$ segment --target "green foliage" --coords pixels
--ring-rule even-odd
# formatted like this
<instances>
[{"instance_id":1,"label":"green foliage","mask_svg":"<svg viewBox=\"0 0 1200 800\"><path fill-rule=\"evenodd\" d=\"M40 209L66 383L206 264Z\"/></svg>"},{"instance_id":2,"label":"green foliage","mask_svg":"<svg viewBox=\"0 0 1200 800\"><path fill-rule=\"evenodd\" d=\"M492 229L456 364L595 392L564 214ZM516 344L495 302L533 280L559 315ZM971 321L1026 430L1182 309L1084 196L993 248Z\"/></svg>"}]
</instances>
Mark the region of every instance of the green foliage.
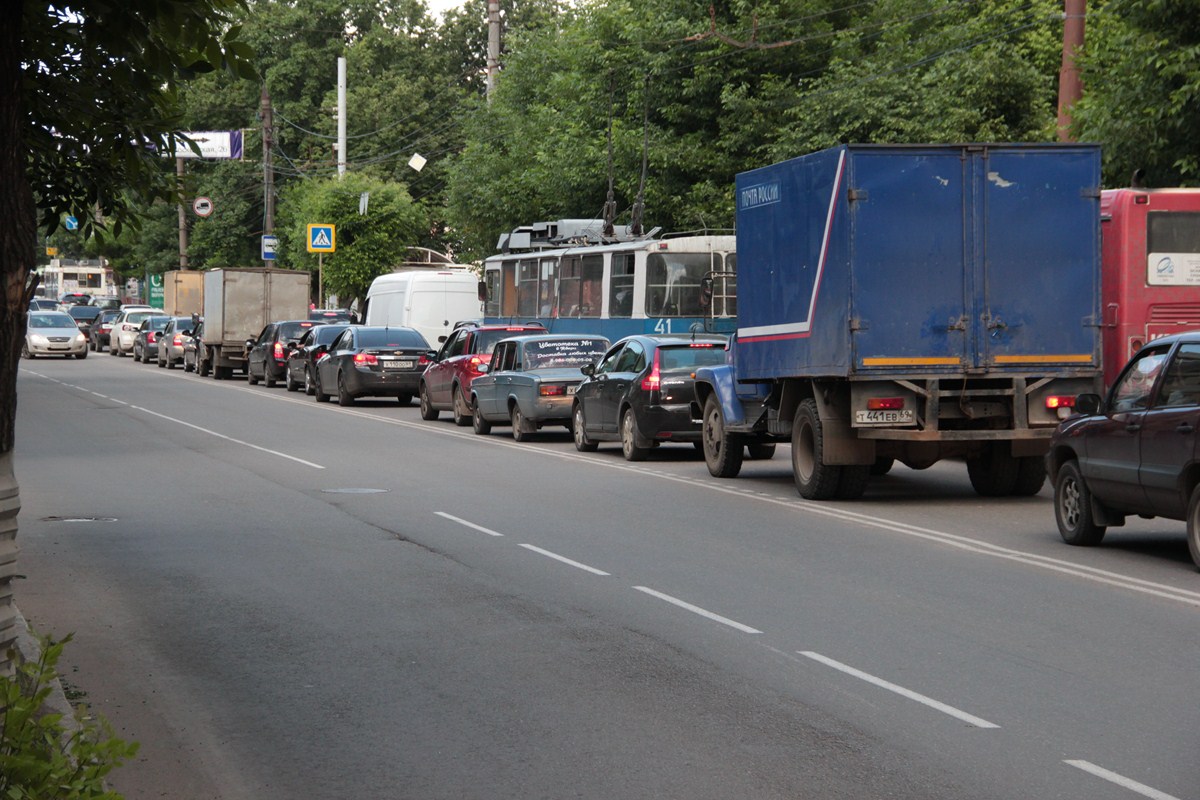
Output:
<instances>
[{"instance_id":1,"label":"green foliage","mask_svg":"<svg viewBox=\"0 0 1200 800\"><path fill-rule=\"evenodd\" d=\"M1193 4L1150 0L1109 0L1090 4L1085 44L1080 63L1085 95L1073 110L1073 133L1081 140L1102 142L1106 185L1127 186L1135 169L1144 170L1148 186L1200 186L1200 150L1195 133L1200 127L1200 19Z\"/></svg>"},{"instance_id":2,"label":"green foliage","mask_svg":"<svg viewBox=\"0 0 1200 800\"><path fill-rule=\"evenodd\" d=\"M425 211L415 203L403 185L356 173L349 173L342 179L311 180L294 183L282 198L279 224L280 266L317 271L318 256L307 252L307 224L332 224L336 226L336 251L321 256L324 294L336 294L345 305L353 298L362 298L373 279L406 260L407 249L418 244L428 224ZM360 196L368 192L367 215L359 215Z\"/></svg>"},{"instance_id":3,"label":"green foliage","mask_svg":"<svg viewBox=\"0 0 1200 800\"><path fill-rule=\"evenodd\" d=\"M117 739L105 721L83 718L78 726L68 731L61 714L47 713L45 707L57 677L56 666L69 636L57 643L43 637L39 660L20 664L14 677L0 677L0 796L8 800L118 800L121 796L104 788L104 778L115 768L136 755L138 745Z\"/></svg>"}]
</instances>

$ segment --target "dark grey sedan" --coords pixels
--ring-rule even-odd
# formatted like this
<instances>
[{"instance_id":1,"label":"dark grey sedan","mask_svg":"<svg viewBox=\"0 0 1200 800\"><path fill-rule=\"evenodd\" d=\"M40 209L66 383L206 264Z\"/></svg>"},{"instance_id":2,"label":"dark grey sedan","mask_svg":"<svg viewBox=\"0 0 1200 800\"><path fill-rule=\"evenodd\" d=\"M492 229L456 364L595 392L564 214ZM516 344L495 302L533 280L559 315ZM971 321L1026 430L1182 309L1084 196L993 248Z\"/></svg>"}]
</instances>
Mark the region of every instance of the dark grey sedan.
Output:
<instances>
[{"instance_id":1,"label":"dark grey sedan","mask_svg":"<svg viewBox=\"0 0 1200 800\"><path fill-rule=\"evenodd\" d=\"M568 425L571 417L572 398L583 377L580 368L593 363L608 349L609 341L604 337L573 334L542 334L506 338L495 345L489 362L476 367L482 373L471 381L474 431L481 435L489 434L492 424L511 424L513 439L522 442L544 425L554 423Z\"/></svg>"},{"instance_id":2,"label":"dark grey sedan","mask_svg":"<svg viewBox=\"0 0 1200 800\"><path fill-rule=\"evenodd\" d=\"M418 387L422 373L430 361L430 345L416 329L405 327L355 326L343 331L316 364L315 399L326 403L335 392L340 406L352 405L356 398L367 396L396 396L402 406L409 404Z\"/></svg>"}]
</instances>

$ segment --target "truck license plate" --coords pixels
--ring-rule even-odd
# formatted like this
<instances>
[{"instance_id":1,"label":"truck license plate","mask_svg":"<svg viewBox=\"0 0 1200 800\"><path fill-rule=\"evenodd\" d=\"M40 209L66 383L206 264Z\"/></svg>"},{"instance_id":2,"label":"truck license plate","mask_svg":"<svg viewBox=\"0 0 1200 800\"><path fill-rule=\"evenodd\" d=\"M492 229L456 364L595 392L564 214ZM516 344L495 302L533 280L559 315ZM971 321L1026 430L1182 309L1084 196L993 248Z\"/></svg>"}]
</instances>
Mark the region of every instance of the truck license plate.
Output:
<instances>
[{"instance_id":1,"label":"truck license plate","mask_svg":"<svg viewBox=\"0 0 1200 800\"><path fill-rule=\"evenodd\" d=\"M911 409L904 410L857 410L855 421L857 425L875 425L910 424L914 423L914 413Z\"/></svg>"}]
</instances>

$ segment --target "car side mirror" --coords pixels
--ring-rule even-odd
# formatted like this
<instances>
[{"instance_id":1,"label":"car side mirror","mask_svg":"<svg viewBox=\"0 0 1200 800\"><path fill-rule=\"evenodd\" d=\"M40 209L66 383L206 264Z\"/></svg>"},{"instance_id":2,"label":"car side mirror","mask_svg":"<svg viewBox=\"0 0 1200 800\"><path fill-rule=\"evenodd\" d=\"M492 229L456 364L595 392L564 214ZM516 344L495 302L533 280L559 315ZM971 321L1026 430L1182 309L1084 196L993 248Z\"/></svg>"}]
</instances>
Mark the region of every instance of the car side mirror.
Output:
<instances>
[{"instance_id":1,"label":"car side mirror","mask_svg":"<svg viewBox=\"0 0 1200 800\"><path fill-rule=\"evenodd\" d=\"M480 374L484 374L490 372L490 365L486 363L482 363L476 366L476 371Z\"/></svg>"},{"instance_id":2,"label":"car side mirror","mask_svg":"<svg viewBox=\"0 0 1200 800\"><path fill-rule=\"evenodd\" d=\"M436 362L438 359L438 351L434 350L430 350L426 352L426 357L432 362Z\"/></svg>"},{"instance_id":3,"label":"car side mirror","mask_svg":"<svg viewBox=\"0 0 1200 800\"><path fill-rule=\"evenodd\" d=\"M1079 414L1092 415L1099 413L1101 405L1101 399L1098 394L1090 393L1085 393L1077 396L1075 404L1075 409Z\"/></svg>"},{"instance_id":4,"label":"car side mirror","mask_svg":"<svg viewBox=\"0 0 1200 800\"><path fill-rule=\"evenodd\" d=\"M246 340L245 345L246 349L250 349L254 346L255 342L255 340L253 339L250 339Z\"/></svg>"},{"instance_id":5,"label":"car side mirror","mask_svg":"<svg viewBox=\"0 0 1200 800\"><path fill-rule=\"evenodd\" d=\"M595 374L595 364L586 364L580 367L581 373L589 377Z\"/></svg>"}]
</instances>

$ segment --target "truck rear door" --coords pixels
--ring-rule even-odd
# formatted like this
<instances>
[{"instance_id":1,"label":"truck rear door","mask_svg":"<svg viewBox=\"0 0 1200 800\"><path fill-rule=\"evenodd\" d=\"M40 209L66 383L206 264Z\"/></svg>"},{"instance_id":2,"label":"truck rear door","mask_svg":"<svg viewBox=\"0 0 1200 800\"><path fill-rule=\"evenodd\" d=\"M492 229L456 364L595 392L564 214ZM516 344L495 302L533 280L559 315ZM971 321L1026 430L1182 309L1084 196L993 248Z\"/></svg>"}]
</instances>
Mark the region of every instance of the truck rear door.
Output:
<instances>
[{"instance_id":1,"label":"truck rear door","mask_svg":"<svg viewBox=\"0 0 1200 800\"><path fill-rule=\"evenodd\" d=\"M971 290L963 265L973 247L966 222L969 199L966 164L957 150L904 148L854 151L849 173L852 277L851 312L855 365L858 370L907 371L935 368L957 368L969 358L964 320L965 300Z\"/></svg>"}]
</instances>

